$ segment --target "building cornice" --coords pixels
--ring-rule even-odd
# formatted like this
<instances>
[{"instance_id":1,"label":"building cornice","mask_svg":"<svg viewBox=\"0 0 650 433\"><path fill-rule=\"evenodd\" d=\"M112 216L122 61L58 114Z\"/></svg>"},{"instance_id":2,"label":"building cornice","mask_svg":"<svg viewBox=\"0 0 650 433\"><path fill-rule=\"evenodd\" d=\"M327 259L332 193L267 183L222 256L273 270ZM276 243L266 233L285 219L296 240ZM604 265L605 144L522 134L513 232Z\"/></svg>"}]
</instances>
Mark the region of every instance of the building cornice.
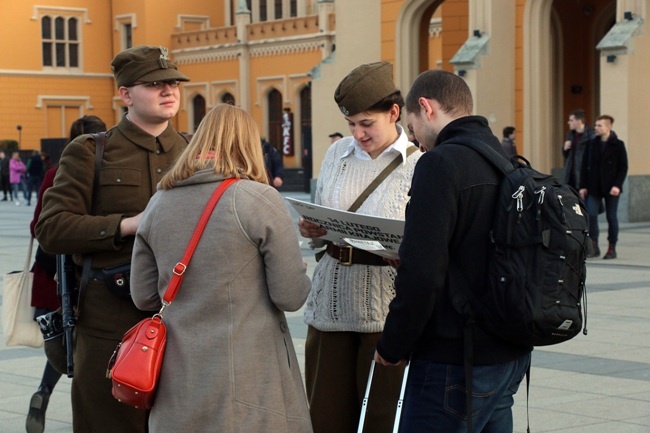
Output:
<instances>
[{"instance_id":1,"label":"building cornice","mask_svg":"<svg viewBox=\"0 0 650 433\"><path fill-rule=\"evenodd\" d=\"M307 36L281 38L252 41L246 44L239 43L207 46L174 50L172 52L174 60L178 65L189 64L205 63L217 61L228 61L236 59L241 53L242 49L249 48L251 57L265 57L277 55L295 54L320 50L326 41L334 38L334 33L326 35L318 34Z\"/></svg>"}]
</instances>

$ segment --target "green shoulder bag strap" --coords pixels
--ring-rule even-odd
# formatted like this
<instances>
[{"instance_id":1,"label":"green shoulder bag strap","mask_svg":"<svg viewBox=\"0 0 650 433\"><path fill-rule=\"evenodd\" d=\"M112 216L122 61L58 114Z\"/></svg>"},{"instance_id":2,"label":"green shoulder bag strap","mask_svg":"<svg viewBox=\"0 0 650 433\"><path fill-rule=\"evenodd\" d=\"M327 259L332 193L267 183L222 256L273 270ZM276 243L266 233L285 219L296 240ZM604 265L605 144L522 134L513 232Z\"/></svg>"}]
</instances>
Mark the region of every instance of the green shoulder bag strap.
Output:
<instances>
[{"instance_id":1,"label":"green shoulder bag strap","mask_svg":"<svg viewBox=\"0 0 650 433\"><path fill-rule=\"evenodd\" d=\"M347 211L350 212L356 212L359 208L376 188L402 163L402 155L400 152L391 162L365 189L350 207ZM419 148L415 146L409 146L406 150L406 159ZM315 254L316 261L320 261L327 250L321 250ZM326 242L330 244L330 241Z\"/></svg>"}]
</instances>

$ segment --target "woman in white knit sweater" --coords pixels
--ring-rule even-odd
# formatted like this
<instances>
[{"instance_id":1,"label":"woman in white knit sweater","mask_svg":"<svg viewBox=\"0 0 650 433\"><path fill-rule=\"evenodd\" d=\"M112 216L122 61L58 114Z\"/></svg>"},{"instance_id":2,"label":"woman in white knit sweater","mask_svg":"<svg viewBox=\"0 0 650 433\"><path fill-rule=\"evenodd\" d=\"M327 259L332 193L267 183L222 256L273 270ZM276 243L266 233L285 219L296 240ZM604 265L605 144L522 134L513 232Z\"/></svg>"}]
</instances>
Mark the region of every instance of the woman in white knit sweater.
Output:
<instances>
[{"instance_id":1,"label":"woman in white knit sweater","mask_svg":"<svg viewBox=\"0 0 650 433\"><path fill-rule=\"evenodd\" d=\"M342 250L336 245L318 239L325 230L301 219L299 225L302 237L312 238L313 247L328 246L314 272L311 289L305 309L305 321L308 326L306 349L305 376L314 433L353 433L357 431L361 405L375 345L383 328L389 305L394 296L393 282L396 272L381 257L361 250ZM359 66L345 77L336 89L335 100L349 125L352 136L344 137L331 145L322 163L315 196L315 203L338 209L348 210L371 182L397 157L401 162L358 207L357 213L403 220L413 171L421 153L409 142L404 130L398 123L404 103L402 96L393 83L392 65L385 61ZM376 366L364 431L374 433L391 432L401 383L402 370Z\"/></svg>"}]
</instances>

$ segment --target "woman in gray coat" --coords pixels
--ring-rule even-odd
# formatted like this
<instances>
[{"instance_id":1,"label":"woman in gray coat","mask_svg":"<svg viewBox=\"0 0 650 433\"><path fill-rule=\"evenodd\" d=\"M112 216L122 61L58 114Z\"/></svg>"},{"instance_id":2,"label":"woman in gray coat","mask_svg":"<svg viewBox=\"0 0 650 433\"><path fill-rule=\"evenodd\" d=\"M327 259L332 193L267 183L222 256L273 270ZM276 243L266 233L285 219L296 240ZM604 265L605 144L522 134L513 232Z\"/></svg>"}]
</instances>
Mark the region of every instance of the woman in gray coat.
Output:
<instances>
[{"instance_id":1,"label":"woman in gray coat","mask_svg":"<svg viewBox=\"0 0 650 433\"><path fill-rule=\"evenodd\" d=\"M197 222L210 196L223 179L233 177L242 178L226 190L214 211L196 250L174 301L165 311L164 318L168 331L167 346L156 398L149 420L150 432L284 432L309 433L312 429L302 379L284 311L295 311L303 305L310 287L291 216L280 194L268 185L257 127L247 112L230 105L218 105L206 115L186 150L161 182L142 216L133 251L131 287L134 304L142 310L158 310L173 268L182 256Z\"/></svg>"}]
</instances>

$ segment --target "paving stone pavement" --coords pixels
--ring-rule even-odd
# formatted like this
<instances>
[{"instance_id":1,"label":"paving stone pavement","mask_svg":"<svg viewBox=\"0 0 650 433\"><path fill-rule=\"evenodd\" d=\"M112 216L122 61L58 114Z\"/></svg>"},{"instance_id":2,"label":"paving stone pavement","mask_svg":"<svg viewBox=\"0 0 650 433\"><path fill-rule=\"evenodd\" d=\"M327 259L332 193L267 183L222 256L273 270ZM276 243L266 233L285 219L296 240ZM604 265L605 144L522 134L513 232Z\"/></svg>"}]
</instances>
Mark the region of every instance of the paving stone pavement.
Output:
<instances>
[{"instance_id":1,"label":"paving stone pavement","mask_svg":"<svg viewBox=\"0 0 650 433\"><path fill-rule=\"evenodd\" d=\"M528 412L531 432L612 433L650 433L650 223L623 223L621 229L617 260L592 259L588 260L588 335L581 335L570 341L556 346L537 348L534 352L528 401L524 385L514 399L515 433L526 433ZM25 419L31 395L38 386L45 363L43 350L20 347L5 347L3 336L0 340L0 433L17 433L25 431ZM32 217L33 207L17 206L10 202L0 202L0 280L5 273L22 269L25 261L29 239L28 225ZM46 432L71 432L70 379L63 376L52 395L47 413ZM302 320L302 310L287 315L299 359L303 361L306 327ZM316 265L311 251L303 241L300 248L308 262L310 275ZM282 194L308 201L310 195L297 193ZM600 228L606 234L606 222Z\"/></svg>"}]
</instances>

